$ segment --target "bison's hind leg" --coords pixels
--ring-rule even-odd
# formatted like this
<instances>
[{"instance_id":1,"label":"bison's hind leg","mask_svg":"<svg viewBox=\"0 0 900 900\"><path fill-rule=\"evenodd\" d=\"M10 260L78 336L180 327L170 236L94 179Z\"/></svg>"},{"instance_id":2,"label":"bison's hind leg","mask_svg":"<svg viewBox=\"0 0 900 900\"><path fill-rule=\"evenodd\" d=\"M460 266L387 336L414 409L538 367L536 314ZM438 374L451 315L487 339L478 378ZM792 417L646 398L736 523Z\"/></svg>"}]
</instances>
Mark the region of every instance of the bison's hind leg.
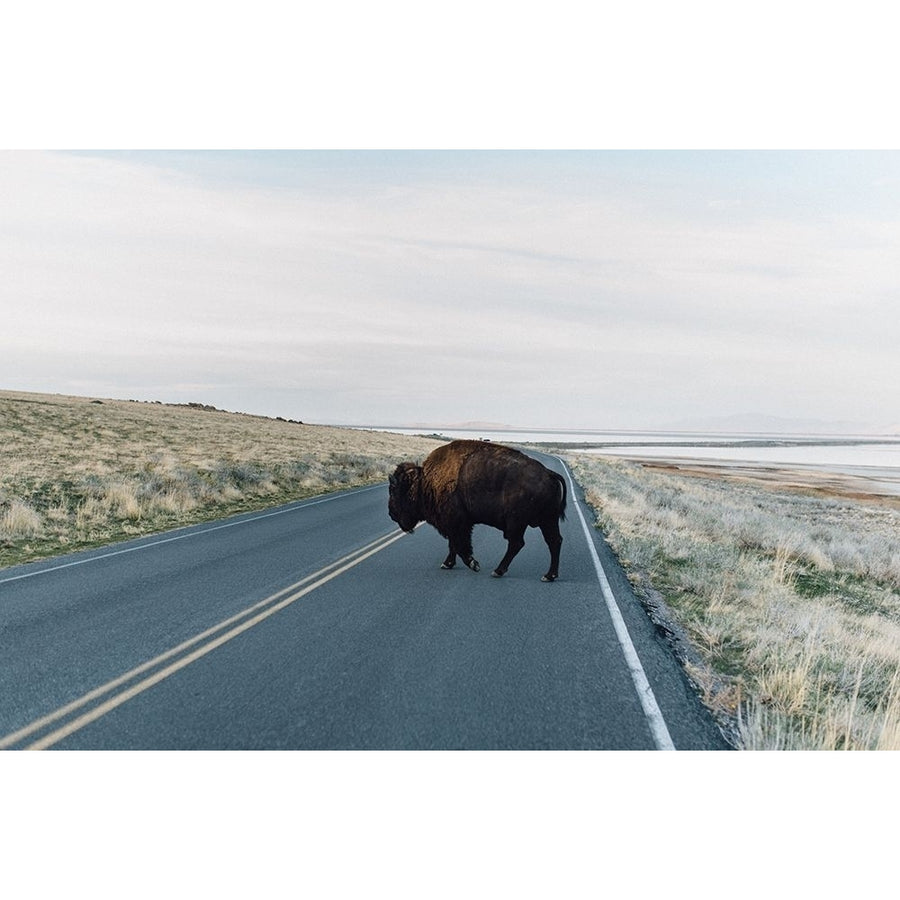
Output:
<instances>
[{"instance_id":1,"label":"bison's hind leg","mask_svg":"<svg viewBox=\"0 0 900 900\"><path fill-rule=\"evenodd\" d=\"M448 570L454 568L456 561L457 555L451 546L447 557L441 565L441 569Z\"/></svg>"},{"instance_id":2,"label":"bison's hind leg","mask_svg":"<svg viewBox=\"0 0 900 900\"><path fill-rule=\"evenodd\" d=\"M545 575L540 579L544 582L550 582L555 581L558 577L558 573L560 553L562 542L562 538L560 533L558 520L555 519L550 522L541 525L541 530L544 538L550 551L550 567Z\"/></svg>"},{"instance_id":3,"label":"bison's hind leg","mask_svg":"<svg viewBox=\"0 0 900 900\"><path fill-rule=\"evenodd\" d=\"M511 562L524 546L524 535L526 527L524 524L508 526L504 532L504 536L507 540L507 551L503 558L496 568L492 573L493 577L502 577L507 571Z\"/></svg>"}]
</instances>

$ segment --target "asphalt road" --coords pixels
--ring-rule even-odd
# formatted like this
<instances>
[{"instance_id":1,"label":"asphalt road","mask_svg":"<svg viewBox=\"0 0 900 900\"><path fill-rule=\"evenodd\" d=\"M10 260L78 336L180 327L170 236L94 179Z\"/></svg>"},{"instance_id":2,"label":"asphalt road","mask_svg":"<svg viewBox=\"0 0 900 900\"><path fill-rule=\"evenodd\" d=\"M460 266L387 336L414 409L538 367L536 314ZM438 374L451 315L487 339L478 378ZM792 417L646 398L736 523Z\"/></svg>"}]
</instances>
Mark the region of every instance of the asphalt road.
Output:
<instances>
[{"instance_id":1,"label":"asphalt road","mask_svg":"<svg viewBox=\"0 0 900 900\"><path fill-rule=\"evenodd\" d=\"M414 535L401 534L387 516L387 485L331 495L86 553L0 571L0 749L725 749L727 745L644 612L599 534L583 522L581 492L570 491L558 582L541 583L549 555L538 530L528 529L525 546L503 579L489 577L506 548L500 532L477 525L473 543L482 571L439 569L447 544L430 525L421 524ZM563 472L561 462L542 456L543 462Z\"/></svg>"}]
</instances>

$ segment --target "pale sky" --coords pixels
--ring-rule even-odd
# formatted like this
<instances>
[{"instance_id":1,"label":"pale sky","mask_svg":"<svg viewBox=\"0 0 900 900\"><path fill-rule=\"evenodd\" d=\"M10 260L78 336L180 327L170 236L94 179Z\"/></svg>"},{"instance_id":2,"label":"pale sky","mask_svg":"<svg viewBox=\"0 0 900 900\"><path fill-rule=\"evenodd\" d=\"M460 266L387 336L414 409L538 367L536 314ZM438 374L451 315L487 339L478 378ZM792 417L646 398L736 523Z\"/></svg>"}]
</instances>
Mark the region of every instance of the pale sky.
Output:
<instances>
[{"instance_id":1,"label":"pale sky","mask_svg":"<svg viewBox=\"0 0 900 900\"><path fill-rule=\"evenodd\" d=\"M199 152L89 153L6 151L0 155L0 288L4 325L0 338L0 383L4 388L164 401L209 403L222 408L320 422L354 424L452 423L479 420L540 427L656 427L687 419L752 414L886 426L900 421L900 152L628 151Z\"/></svg>"}]
</instances>

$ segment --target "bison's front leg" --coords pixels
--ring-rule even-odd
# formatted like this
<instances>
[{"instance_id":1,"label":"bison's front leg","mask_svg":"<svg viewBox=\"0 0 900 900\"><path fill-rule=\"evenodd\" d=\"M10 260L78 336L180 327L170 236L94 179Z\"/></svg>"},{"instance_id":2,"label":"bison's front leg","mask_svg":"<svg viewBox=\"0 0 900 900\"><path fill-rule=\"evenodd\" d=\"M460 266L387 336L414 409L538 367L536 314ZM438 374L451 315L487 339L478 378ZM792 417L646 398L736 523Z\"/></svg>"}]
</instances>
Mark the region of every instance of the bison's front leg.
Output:
<instances>
[{"instance_id":1,"label":"bison's front leg","mask_svg":"<svg viewBox=\"0 0 900 900\"><path fill-rule=\"evenodd\" d=\"M452 544L455 548L456 552L470 569L475 572L480 571L480 566L477 560L474 559L472 545L472 525L461 526L454 536Z\"/></svg>"},{"instance_id":2,"label":"bison's front leg","mask_svg":"<svg viewBox=\"0 0 900 900\"><path fill-rule=\"evenodd\" d=\"M456 562L457 554L454 549L452 543L449 545L449 552L447 557L441 565L441 569L448 570L454 568Z\"/></svg>"},{"instance_id":3,"label":"bison's front leg","mask_svg":"<svg viewBox=\"0 0 900 900\"><path fill-rule=\"evenodd\" d=\"M471 538L469 537L467 541L463 541L463 546L458 546L451 540L449 546L449 552L447 557L441 565L441 569L448 570L454 568L456 562L457 556L461 557L466 565L471 569L476 572L480 571L480 566L477 560L472 556Z\"/></svg>"}]
</instances>

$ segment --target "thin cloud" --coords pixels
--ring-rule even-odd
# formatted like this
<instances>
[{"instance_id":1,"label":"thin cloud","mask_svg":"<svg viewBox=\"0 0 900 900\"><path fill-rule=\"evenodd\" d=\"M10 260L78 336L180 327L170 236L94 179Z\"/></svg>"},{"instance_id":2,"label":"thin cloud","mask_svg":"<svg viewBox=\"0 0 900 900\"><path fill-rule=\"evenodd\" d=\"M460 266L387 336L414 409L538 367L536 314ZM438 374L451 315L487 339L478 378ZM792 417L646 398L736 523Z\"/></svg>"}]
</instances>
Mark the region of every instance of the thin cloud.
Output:
<instances>
[{"instance_id":1,"label":"thin cloud","mask_svg":"<svg viewBox=\"0 0 900 900\"><path fill-rule=\"evenodd\" d=\"M489 420L539 425L648 426L677 418L756 411L778 415L892 422L896 417L894 349L900 339L896 307L900 228L874 193L849 189L862 178L852 156L809 165L829 175L827 186L797 175L804 158L709 157L612 154L519 154L501 178L502 157L473 154L408 157L379 154L379 166L353 166L366 157L317 154L307 173L304 155L278 154L270 172L264 152L228 160L216 154L214 177L204 177L204 154L178 155L167 169L166 154L113 156L0 153L0 266L4 272L0 376L7 387L70 392L89 384L94 394L195 401L306 420L350 422ZM864 172L869 182L895 183L898 155L879 155Z\"/></svg>"}]
</instances>

